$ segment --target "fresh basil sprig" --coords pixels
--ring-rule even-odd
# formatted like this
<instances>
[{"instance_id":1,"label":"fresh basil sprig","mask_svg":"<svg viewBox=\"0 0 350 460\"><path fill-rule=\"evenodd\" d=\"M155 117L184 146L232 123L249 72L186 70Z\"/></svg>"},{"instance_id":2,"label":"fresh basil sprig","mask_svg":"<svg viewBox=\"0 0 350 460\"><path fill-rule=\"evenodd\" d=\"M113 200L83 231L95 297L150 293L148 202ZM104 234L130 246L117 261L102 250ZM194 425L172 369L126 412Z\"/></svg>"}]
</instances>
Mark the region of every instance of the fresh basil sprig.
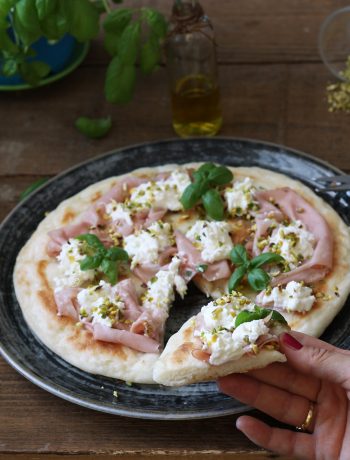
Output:
<instances>
[{"instance_id":1,"label":"fresh basil sprig","mask_svg":"<svg viewBox=\"0 0 350 460\"><path fill-rule=\"evenodd\" d=\"M126 251L118 247L114 247L107 249L96 235L92 234L81 234L75 238L85 243L86 257L79 262L81 270L84 271L91 269L95 269L99 268L107 277L111 284L115 284L118 278L118 266L119 262L128 262L129 257Z\"/></svg>"},{"instance_id":2,"label":"fresh basil sprig","mask_svg":"<svg viewBox=\"0 0 350 460\"><path fill-rule=\"evenodd\" d=\"M266 252L250 260L247 251L243 245L237 245L230 251L230 258L237 268L235 270L230 277L228 285L229 292L233 291L242 280L246 274L249 285L256 291L261 291L267 288L270 281L270 275L260 267L266 264L275 263L280 263L284 261L284 259L280 254Z\"/></svg>"},{"instance_id":3,"label":"fresh basil sprig","mask_svg":"<svg viewBox=\"0 0 350 460\"><path fill-rule=\"evenodd\" d=\"M251 321L256 320L262 319L266 317L271 314L271 320L280 322L283 324L288 324L284 317L278 312L274 310L265 309L257 306L256 305L253 311L244 310L240 312L237 316L235 320L235 328L237 328L240 324Z\"/></svg>"},{"instance_id":4,"label":"fresh basil sprig","mask_svg":"<svg viewBox=\"0 0 350 460\"><path fill-rule=\"evenodd\" d=\"M223 166L217 166L212 163L204 163L198 170L193 173L194 181L184 191L180 200L185 210L192 208L201 200L207 215L215 220L222 220L224 216L224 204L220 194L216 188L218 186L231 182L233 179L233 174L229 169Z\"/></svg>"}]
</instances>

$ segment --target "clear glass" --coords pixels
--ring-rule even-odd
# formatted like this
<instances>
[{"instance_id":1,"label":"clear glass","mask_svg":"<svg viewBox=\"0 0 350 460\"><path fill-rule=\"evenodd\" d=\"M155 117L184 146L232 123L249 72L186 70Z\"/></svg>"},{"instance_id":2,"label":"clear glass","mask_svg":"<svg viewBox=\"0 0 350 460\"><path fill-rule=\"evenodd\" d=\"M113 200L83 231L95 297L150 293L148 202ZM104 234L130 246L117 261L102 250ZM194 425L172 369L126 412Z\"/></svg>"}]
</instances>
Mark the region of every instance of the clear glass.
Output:
<instances>
[{"instance_id":1,"label":"clear glass","mask_svg":"<svg viewBox=\"0 0 350 460\"><path fill-rule=\"evenodd\" d=\"M181 2L182 11L177 10L175 4L170 31L165 46L170 87L174 130L180 137L199 136L208 136L215 135L219 130L222 124L222 116L220 104L220 95L216 57L216 47L212 25L197 2Z\"/></svg>"},{"instance_id":2,"label":"clear glass","mask_svg":"<svg viewBox=\"0 0 350 460\"><path fill-rule=\"evenodd\" d=\"M350 54L350 6L343 8L335 11L325 19L321 27L319 35L319 51L323 61L334 76L341 80L345 80L343 76L339 73L345 69L345 64Z\"/></svg>"}]
</instances>

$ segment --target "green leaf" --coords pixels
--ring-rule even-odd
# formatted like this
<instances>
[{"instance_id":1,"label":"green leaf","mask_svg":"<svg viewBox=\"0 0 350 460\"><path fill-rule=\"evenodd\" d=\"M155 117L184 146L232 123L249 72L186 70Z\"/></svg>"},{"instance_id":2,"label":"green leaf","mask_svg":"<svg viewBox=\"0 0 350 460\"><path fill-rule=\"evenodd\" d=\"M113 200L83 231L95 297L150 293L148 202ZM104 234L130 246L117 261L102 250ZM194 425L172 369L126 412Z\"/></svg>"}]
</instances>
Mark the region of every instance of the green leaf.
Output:
<instances>
[{"instance_id":1,"label":"green leaf","mask_svg":"<svg viewBox=\"0 0 350 460\"><path fill-rule=\"evenodd\" d=\"M111 261L115 261L120 260L118 261L123 261L127 262L129 259L128 253L123 249L118 247L114 247L107 250L106 255L105 257L111 260Z\"/></svg>"},{"instance_id":2,"label":"green leaf","mask_svg":"<svg viewBox=\"0 0 350 460\"><path fill-rule=\"evenodd\" d=\"M38 15L39 20L43 20L46 17L55 12L57 5L57 0L35 0L35 3Z\"/></svg>"},{"instance_id":3,"label":"green leaf","mask_svg":"<svg viewBox=\"0 0 350 460\"><path fill-rule=\"evenodd\" d=\"M10 57L14 56L19 53L19 48L10 38L6 29L0 29L0 48L2 53L6 52L10 54L12 56Z\"/></svg>"},{"instance_id":4,"label":"green leaf","mask_svg":"<svg viewBox=\"0 0 350 460\"><path fill-rule=\"evenodd\" d=\"M211 170L208 175L208 180L212 183L216 185L223 185L228 183L232 181L233 179L233 175L231 171L227 168L223 166L218 166Z\"/></svg>"},{"instance_id":5,"label":"green leaf","mask_svg":"<svg viewBox=\"0 0 350 460\"><path fill-rule=\"evenodd\" d=\"M90 138L97 139L104 137L109 131L111 129L112 123L111 117L101 118L80 117L76 120L75 125L76 127L81 133Z\"/></svg>"},{"instance_id":6,"label":"green leaf","mask_svg":"<svg viewBox=\"0 0 350 460\"><path fill-rule=\"evenodd\" d=\"M136 80L136 70L134 65L127 65L122 63L119 56L115 56L110 63L107 69L105 85L105 95L107 100L112 103L128 103L132 98Z\"/></svg>"},{"instance_id":7,"label":"green leaf","mask_svg":"<svg viewBox=\"0 0 350 460\"><path fill-rule=\"evenodd\" d=\"M68 32L70 26L67 18L62 12L62 4L60 4L60 12L55 13L50 15L46 17L41 21L40 20L41 27L44 33L48 40L58 40L63 37L64 34Z\"/></svg>"},{"instance_id":8,"label":"green leaf","mask_svg":"<svg viewBox=\"0 0 350 460\"><path fill-rule=\"evenodd\" d=\"M35 61L31 62L21 62L19 65L19 72L23 79L33 86L39 85L40 80L49 74L51 70L50 66L45 63L41 61Z\"/></svg>"},{"instance_id":9,"label":"green leaf","mask_svg":"<svg viewBox=\"0 0 350 460\"><path fill-rule=\"evenodd\" d=\"M105 246L103 244L97 236L93 234L87 233L86 234L82 234L75 237L77 240L85 242L92 248L99 250L104 254L105 254L106 250Z\"/></svg>"},{"instance_id":10,"label":"green leaf","mask_svg":"<svg viewBox=\"0 0 350 460\"><path fill-rule=\"evenodd\" d=\"M109 281L112 285L116 283L117 279L117 273L118 267L117 262L108 260L109 259L103 259L102 263L101 264L101 270L107 277Z\"/></svg>"},{"instance_id":11,"label":"green leaf","mask_svg":"<svg viewBox=\"0 0 350 460\"><path fill-rule=\"evenodd\" d=\"M118 45L118 55L121 61L124 65L126 64L131 65L135 64L140 46L140 37L141 29L139 21L128 24L121 34Z\"/></svg>"},{"instance_id":12,"label":"green leaf","mask_svg":"<svg viewBox=\"0 0 350 460\"><path fill-rule=\"evenodd\" d=\"M141 71L145 74L150 74L154 70L161 59L161 49L158 40L151 36L147 42L142 45L140 55L140 65Z\"/></svg>"},{"instance_id":13,"label":"green leaf","mask_svg":"<svg viewBox=\"0 0 350 460\"><path fill-rule=\"evenodd\" d=\"M87 256L82 260L79 262L80 268L83 272L84 271L91 269L95 269L99 267L103 259L103 255L101 254L97 254L92 256Z\"/></svg>"},{"instance_id":14,"label":"green leaf","mask_svg":"<svg viewBox=\"0 0 350 460\"><path fill-rule=\"evenodd\" d=\"M33 4L33 0L20 0L16 3L13 18L14 27L17 35L25 46L29 46L34 42L40 37L42 33L37 12L37 11Z\"/></svg>"},{"instance_id":15,"label":"green leaf","mask_svg":"<svg viewBox=\"0 0 350 460\"><path fill-rule=\"evenodd\" d=\"M109 32L105 32L104 39L104 46L107 52L112 56L116 56L118 53L119 40L119 36L116 34Z\"/></svg>"},{"instance_id":16,"label":"green leaf","mask_svg":"<svg viewBox=\"0 0 350 460\"><path fill-rule=\"evenodd\" d=\"M242 245L238 244L233 247L230 253L230 257L232 261L236 266L243 265L247 265L248 261L249 261L248 254L246 248Z\"/></svg>"},{"instance_id":17,"label":"green leaf","mask_svg":"<svg viewBox=\"0 0 350 460\"><path fill-rule=\"evenodd\" d=\"M246 272L246 267L242 265L235 269L230 278L228 284L228 288L229 292L231 292L236 289L236 288L242 280Z\"/></svg>"},{"instance_id":18,"label":"green leaf","mask_svg":"<svg viewBox=\"0 0 350 460\"><path fill-rule=\"evenodd\" d=\"M200 264L196 266L196 270L201 273L203 273L207 270L208 266L207 264Z\"/></svg>"},{"instance_id":19,"label":"green leaf","mask_svg":"<svg viewBox=\"0 0 350 460\"><path fill-rule=\"evenodd\" d=\"M132 18L132 9L128 8L118 8L120 9L115 9L110 12L106 17L103 23L104 30L111 33L115 35L119 35L120 36L123 31L130 22Z\"/></svg>"},{"instance_id":20,"label":"green leaf","mask_svg":"<svg viewBox=\"0 0 350 460\"><path fill-rule=\"evenodd\" d=\"M270 281L270 276L265 271L260 268L255 268L248 272L248 282L252 288L256 291L261 291L267 288L268 285Z\"/></svg>"},{"instance_id":21,"label":"green leaf","mask_svg":"<svg viewBox=\"0 0 350 460\"><path fill-rule=\"evenodd\" d=\"M204 193L202 199L203 205L209 217L210 217L216 220L222 220L224 216L224 205L221 197L219 192L215 189L211 189Z\"/></svg>"},{"instance_id":22,"label":"green leaf","mask_svg":"<svg viewBox=\"0 0 350 460\"><path fill-rule=\"evenodd\" d=\"M42 185L46 182L47 182L48 178L41 178L34 182L23 191L20 195L20 201L24 200L26 198L33 192Z\"/></svg>"},{"instance_id":23,"label":"green leaf","mask_svg":"<svg viewBox=\"0 0 350 460\"><path fill-rule=\"evenodd\" d=\"M187 186L182 195L180 199L181 202L185 210L187 210L193 208L200 198L201 197L200 190L197 183L192 183Z\"/></svg>"},{"instance_id":24,"label":"green leaf","mask_svg":"<svg viewBox=\"0 0 350 460\"><path fill-rule=\"evenodd\" d=\"M69 24L69 32L80 41L83 42L93 38L99 33L99 13L98 11L89 0L58 0L62 6L62 11Z\"/></svg>"},{"instance_id":25,"label":"green leaf","mask_svg":"<svg viewBox=\"0 0 350 460\"><path fill-rule=\"evenodd\" d=\"M244 310L237 315L235 322L235 329L241 324L245 322L249 322L255 320L263 319L271 314L271 320L280 322L284 324L288 324L284 317L280 313L276 311L262 308L255 306L254 311Z\"/></svg>"},{"instance_id":26,"label":"green leaf","mask_svg":"<svg viewBox=\"0 0 350 460\"><path fill-rule=\"evenodd\" d=\"M165 37L168 28L168 24L164 16L158 11L152 8L144 7L141 12L142 12L142 17L147 23L151 30L151 33L157 36L158 39Z\"/></svg>"},{"instance_id":27,"label":"green leaf","mask_svg":"<svg viewBox=\"0 0 350 460\"><path fill-rule=\"evenodd\" d=\"M284 261L284 258L278 254L266 252L259 255L250 261L249 267L253 268L257 268L260 267L265 264L275 263L279 263Z\"/></svg>"},{"instance_id":28,"label":"green leaf","mask_svg":"<svg viewBox=\"0 0 350 460\"><path fill-rule=\"evenodd\" d=\"M10 77L16 74L18 70L18 64L16 60L11 58L5 60L2 65L1 72L4 76L9 77Z\"/></svg>"},{"instance_id":29,"label":"green leaf","mask_svg":"<svg viewBox=\"0 0 350 460\"><path fill-rule=\"evenodd\" d=\"M212 170L216 168L216 165L213 163L208 162L200 166L193 174L194 177L200 179L198 178L204 177L206 178Z\"/></svg>"}]
</instances>

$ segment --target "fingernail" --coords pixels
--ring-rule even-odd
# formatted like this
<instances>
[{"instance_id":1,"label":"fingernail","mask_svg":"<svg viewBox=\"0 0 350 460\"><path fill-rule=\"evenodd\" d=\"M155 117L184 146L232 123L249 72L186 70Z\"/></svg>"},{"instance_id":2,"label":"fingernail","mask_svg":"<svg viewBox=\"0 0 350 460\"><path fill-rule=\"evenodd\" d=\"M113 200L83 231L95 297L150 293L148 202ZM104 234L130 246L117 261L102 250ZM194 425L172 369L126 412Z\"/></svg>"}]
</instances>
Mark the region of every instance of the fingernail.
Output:
<instances>
[{"instance_id":1,"label":"fingernail","mask_svg":"<svg viewBox=\"0 0 350 460\"><path fill-rule=\"evenodd\" d=\"M284 333L282 337L282 341L286 346L295 350L300 350L303 346L300 342L296 340L293 336L287 333Z\"/></svg>"}]
</instances>

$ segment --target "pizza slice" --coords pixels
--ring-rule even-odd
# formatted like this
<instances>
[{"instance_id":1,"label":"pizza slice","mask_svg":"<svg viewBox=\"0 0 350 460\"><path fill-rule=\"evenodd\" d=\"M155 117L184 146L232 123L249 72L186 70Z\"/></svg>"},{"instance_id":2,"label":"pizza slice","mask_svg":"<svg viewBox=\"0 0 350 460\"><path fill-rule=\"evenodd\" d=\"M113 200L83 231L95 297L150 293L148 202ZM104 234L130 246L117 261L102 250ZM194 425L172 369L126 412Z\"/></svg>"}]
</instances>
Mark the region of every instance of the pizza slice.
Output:
<instances>
[{"instance_id":1,"label":"pizza slice","mask_svg":"<svg viewBox=\"0 0 350 460\"><path fill-rule=\"evenodd\" d=\"M279 350L278 335L289 330L287 322L281 314L275 311L261 308L253 304L248 298L237 292L233 292L207 304L196 316L189 319L169 340L154 368L153 377L156 382L169 386L179 386L199 382L212 380L231 373L240 373L255 369L264 367L273 362L283 362L287 360Z\"/></svg>"}]
</instances>

